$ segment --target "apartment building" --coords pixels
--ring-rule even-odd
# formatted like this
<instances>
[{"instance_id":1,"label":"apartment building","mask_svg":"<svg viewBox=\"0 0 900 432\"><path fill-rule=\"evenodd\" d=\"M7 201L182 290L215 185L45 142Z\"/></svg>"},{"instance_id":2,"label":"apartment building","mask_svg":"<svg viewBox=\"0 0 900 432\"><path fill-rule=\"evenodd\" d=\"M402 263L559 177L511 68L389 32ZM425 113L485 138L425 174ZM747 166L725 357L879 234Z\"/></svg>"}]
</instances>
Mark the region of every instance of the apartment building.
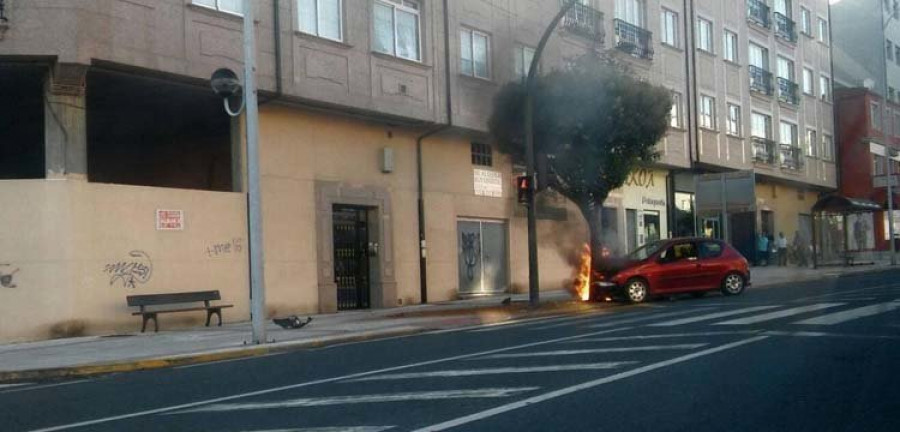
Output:
<instances>
[{"instance_id":1,"label":"apartment building","mask_svg":"<svg viewBox=\"0 0 900 432\"><path fill-rule=\"evenodd\" d=\"M487 129L493 95L506 83L523 78L545 25L559 8L559 0L255 0L260 102L260 154L267 306L270 315L339 311L525 290L528 275L524 211L515 201L513 178L523 170L493 148ZM137 328L125 305L124 295L217 288L234 307L225 320L249 318L244 145L239 121L225 114L221 101L209 89L209 75L218 68L242 69L240 0L60 0L52 6L20 0L1 0L0 93L0 168L0 199L16 205L0 207L0 253L1 339L40 338L76 323L93 333ZM827 38L814 28L791 39L778 33L774 12L761 15L752 2L657 0L581 0L559 24L541 60L542 71L565 66L569 60L591 50L609 52L650 82L670 88L674 101L670 132L659 144L660 160L639 170L604 204L603 220L608 243L622 253L656 238L683 233L682 207L693 222L695 173L741 170L756 172L751 220L774 230L793 231L819 191L834 187L834 165L830 158L830 83ZM581 215L561 197L544 192L538 200L541 289L570 287L574 257L587 234ZM795 2L781 16L792 17L828 20L827 0ZM701 224L714 224L710 209L698 196L695 203ZM806 69L813 71L812 91L790 92L806 86ZM784 63L784 74L772 75Z\"/></svg>"}]
</instances>

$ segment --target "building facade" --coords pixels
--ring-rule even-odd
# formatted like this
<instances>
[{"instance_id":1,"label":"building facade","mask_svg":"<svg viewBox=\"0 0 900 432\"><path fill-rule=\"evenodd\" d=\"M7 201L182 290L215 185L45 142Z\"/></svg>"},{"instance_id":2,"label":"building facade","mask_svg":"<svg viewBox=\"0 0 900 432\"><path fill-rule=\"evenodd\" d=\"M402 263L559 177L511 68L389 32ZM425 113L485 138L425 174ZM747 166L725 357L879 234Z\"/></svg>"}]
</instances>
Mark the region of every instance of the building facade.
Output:
<instances>
[{"instance_id":1,"label":"building facade","mask_svg":"<svg viewBox=\"0 0 900 432\"><path fill-rule=\"evenodd\" d=\"M522 79L547 21L559 8L558 0L267 0L255 2L266 294L268 315L376 308L500 292L524 292L528 276L524 211L516 202L513 180L522 169L493 148L487 128L494 94L507 82ZM0 92L8 96L0 104L0 200L17 204L0 208L0 339L23 339L135 329L137 325L124 303L124 295L218 288L236 307L227 320L249 318L244 145L240 121L225 114L221 100L209 90L209 76L218 68L242 69L242 18L239 0L60 0L52 6L21 0L3 0L4 19L0 33ZM791 38L779 32L771 12L762 21L756 2L700 0L581 0L559 24L541 60L542 71L565 66L569 60L595 49L617 57L643 78L673 91L671 130L659 144L660 160L633 173L625 186L609 195L602 218L608 242L622 254L654 239L683 234L715 219L694 211L705 206L695 194L696 174L752 169L755 186L751 222L790 233L817 192L836 186L830 150L830 73L827 40L814 29ZM550 191L538 196L541 289L569 288L579 248L587 237L585 223L576 209ZM828 18L827 0L793 2L782 16ZM799 92L803 68L813 70L813 90Z\"/></svg>"}]
</instances>

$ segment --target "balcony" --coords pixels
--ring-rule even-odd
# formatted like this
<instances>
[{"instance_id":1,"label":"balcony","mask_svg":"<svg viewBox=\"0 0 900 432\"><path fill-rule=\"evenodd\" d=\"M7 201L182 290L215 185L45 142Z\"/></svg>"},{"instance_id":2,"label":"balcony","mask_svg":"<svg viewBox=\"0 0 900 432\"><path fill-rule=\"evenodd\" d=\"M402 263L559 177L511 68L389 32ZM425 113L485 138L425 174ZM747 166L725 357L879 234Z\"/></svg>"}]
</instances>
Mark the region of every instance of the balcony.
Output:
<instances>
[{"instance_id":1,"label":"balcony","mask_svg":"<svg viewBox=\"0 0 900 432\"><path fill-rule=\"evenodd\" d=\"M602 44L605 39L605 30L603 26L604 13L583 4L577 3L566 13L561 22L561 27L565 30Z\"/></svg>"},{"instance_id":2,"label":"balcony","mask_svg":"<svg viewBox=\"0 0 900 432\"><path fill-rule=\"evenodd\" d=\"M796 26L795 22L788 17L778 12L773 13L775 28L775 36L791 42L795 44L797 39Z\"/></svg>"},{"instance_id":3,"label":"balcony","mask_svg":"<svg viewBox=\"0 0 900 432\"><path fill-rule=\"evenodd\" d=\"M802 148L788 144L780 144L781 164L781 168L792 170L799 170L803 168L804 164Z\"/></svg>"},{"instance_id":4,"label":"balcony","mask_svg":"<svg viewBox=\"0 0 900 432\"><path fill-rule=\"evenodd\" d=\"M784 78L779 77L776 79L778 90L778 100L780 101L794 106L798 106L800 102L799 95L799 84Z\"/></svg>"},{"instance_id":5,"label":"balcony","mask_svg":"<svg viewBox=\"0 0 900 432\"><path fill-rule=\"evenodd\" d=\"M5 23L9 21L5 15L5 2L4 0L0 0L0 23Z\"/></svg>"},{"instance_id":6,"label":"balcony","mask_svg":"<svg viewBox=\"0 0 900 432\"><path fill-rule=\"evenodd\" d=\"M766 5L764 0L747 0L747 17L749 22L759 25L765 28L770 28L771 25L769 15L770 8Z\"/></svg>"},{"instance_id":7,"label":"balcony","mask_svg":"<svg viewBox=\"0 0 900 432\"><path fill-rule=\"evenodd\" d=\"M750 82L750 90L770 96L773 94L772 77L772 73L762 68L752 65L748 65L748 71Z\"/></svg>"},{"instance_id":8,"label":"balcony","mask_svg":"<svg viewBox=\"0 0 900 432\"><path fill-rule=\"evenodd\" d=\"M753 136L751 140L753 147L753 157L755 162L757 162L771 165L774 164L775 148L775 142L769 139Z\"/></svg>"},{"instance_id":9,"label":"balcony","mask_svg":"<svg viewBox=\"0 0 900 432\"><path fill-rule=\"evenodd\" d=\"M636 57L651 60L654 52L652 48L652 32L619 19L615 19L616 48L629 54Z\"/></svg>"}]
</instances>

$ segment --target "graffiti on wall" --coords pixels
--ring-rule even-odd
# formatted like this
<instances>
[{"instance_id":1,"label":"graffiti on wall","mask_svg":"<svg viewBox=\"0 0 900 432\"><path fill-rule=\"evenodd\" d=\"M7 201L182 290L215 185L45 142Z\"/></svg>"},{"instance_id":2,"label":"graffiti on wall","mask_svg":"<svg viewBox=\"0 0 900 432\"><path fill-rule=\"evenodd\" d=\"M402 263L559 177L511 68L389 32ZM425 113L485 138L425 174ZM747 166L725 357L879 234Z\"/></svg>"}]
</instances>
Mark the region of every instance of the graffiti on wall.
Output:
<instances>
[{"instance_id":1,"label":"graffiti on wall","mask_svg":"<svg viewBox=\"0 0 900 432\"><path fill-rule=\"evenodd\" d=\"M462 250L466 269L466 276L469 281L473 281L475 276L475 267L480 261L480 233L461 233Z\"/></svg>"},{"instance_id":2,"label":"graffiti on wall","mask_svg":"<svg viewBox=\"0 0 900 432\"><path fill-rule=\"evenodd\" d=\"M17 286L14 282L13 278L15 274L20 270L14 267L10 264L0 264L0 287L7 288L16 288Z\"/></svg>"},{"instance_id":3,"label":"graffiti on wall","mask_svg":"<svg viewBox=\"0 0 900 432\"><path fill-rule=\"evenodd\" d=\"M229 241L217 243L207 246L206 251L208 257L217 257L223 255L242 253L243 249L243 238L235 238Z\"/></svg>"},{"instance_id":4,"label":"graffiti on wall","mask_svg":"<svg viewBox=\"0 0 900 432\"><path fill-rule=\"evenodd\" d=\"M129 252L130 260L125 260L114 263L108 264L104 267L104 272L110 274L110 286L121 280L124 288L135 288L136 284L143 284L149 282L152 272L152 263L149 256L143 251L137 250Z\"/></svg>"}]
</instances>

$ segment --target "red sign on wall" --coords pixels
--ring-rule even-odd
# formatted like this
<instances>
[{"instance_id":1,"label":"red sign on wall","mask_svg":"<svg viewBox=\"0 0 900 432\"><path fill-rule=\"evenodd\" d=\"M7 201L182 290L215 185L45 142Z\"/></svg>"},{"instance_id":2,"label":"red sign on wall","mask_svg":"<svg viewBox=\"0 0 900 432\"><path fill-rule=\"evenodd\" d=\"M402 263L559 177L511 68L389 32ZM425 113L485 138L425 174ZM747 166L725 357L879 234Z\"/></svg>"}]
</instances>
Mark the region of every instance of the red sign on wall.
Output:
<instances>
[{"instance_id":1,"label":"red sign on wall","mask_svg":"<svg viewBox=\"0 0 900 432\"><path fill-rule=\"evenodd\" d=\"M183 210L168 210L156 209L156 230L184 230L184 214Z\"/></svg>"}]
</instances>

